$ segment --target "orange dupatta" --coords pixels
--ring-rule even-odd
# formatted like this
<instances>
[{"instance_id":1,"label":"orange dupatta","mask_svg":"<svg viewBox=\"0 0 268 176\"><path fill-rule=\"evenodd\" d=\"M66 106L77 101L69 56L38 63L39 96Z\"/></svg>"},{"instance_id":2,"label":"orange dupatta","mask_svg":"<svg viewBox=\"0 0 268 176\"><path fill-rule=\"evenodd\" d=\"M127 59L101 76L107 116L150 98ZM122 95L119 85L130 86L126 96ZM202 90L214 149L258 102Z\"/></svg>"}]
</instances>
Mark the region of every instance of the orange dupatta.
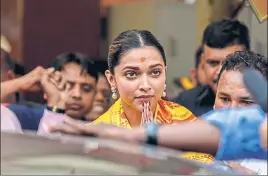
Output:
<instances>
[{"instance_id":1,"label":"orange dupatta","mask_svg":"<svg viewBox=\"0 0 268 176\"><path fill-rule=\"evenodd\" d=\"M163 124L170 124L177 123L185 121L194 121L198 119L186 108L178 104L171 102L163 100L159 100L156 109L154 116L154 121L156 121ZM119 98L110 108L110 109L90 124L98 124L102 123L106 124L110 124L126 128L131 129L131 127L127 119L122 107L122 100ZM190 152L185 152L183 155L184 158L186 158L204 163L210 163L213 161L213 157L210 155L202 153Z\"/></svg>"}]
</instances>

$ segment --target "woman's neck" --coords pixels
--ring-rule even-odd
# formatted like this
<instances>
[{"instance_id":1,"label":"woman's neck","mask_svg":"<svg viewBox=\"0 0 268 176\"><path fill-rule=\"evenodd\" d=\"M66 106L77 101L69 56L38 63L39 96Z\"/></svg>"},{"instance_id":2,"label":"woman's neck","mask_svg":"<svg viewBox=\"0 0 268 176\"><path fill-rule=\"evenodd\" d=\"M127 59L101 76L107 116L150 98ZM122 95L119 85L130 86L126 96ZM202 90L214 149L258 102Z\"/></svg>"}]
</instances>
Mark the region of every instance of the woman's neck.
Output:
<instances>
[{"instance_id":1,"label":"woman's neck","mask_svg":"<svg viewBox=\"0 0 268 176\"><path fill-rule=\"evenodd\" d=\"M122 107L128 121L131 127L135 127L140 126L141 120L141 115L142 115L140 111L138 111L131 107L127 104L124 102L122 102Z\"/></svg>"}]
</instances>

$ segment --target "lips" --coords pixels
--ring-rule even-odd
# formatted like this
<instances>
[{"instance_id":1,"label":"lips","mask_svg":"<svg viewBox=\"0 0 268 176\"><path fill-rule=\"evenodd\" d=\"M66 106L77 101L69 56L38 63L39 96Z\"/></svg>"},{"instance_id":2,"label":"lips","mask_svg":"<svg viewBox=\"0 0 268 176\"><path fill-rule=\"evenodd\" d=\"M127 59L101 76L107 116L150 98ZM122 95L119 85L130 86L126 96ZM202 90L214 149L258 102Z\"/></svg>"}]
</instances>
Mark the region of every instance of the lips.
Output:
<instances>
[{"instance_id":1,"label":"lips","mask_svg":"<svg viewBox=\"0 0 268 176\"><path fill-rule=\"evenodd\" d=\"M136 97L137 98L150 98L154 96L151 95L143 95Z\"/></svg>"},{"instance_id":2,"label":"lips","mask_svg":"<svg viewBox=\"0 0 268 176\"><path fill-rule=\"evenodd\" d=\"M81 108L83 107L79 104L69 104L68 107L68 109L77 110L83 109Z\"/></svg>"},{"instance_id":3,"label":"lips","mask_svg":"<svg viewBox=\"0 0 268 176\"><path fill-rule=\"evenodd\" d=\"M135 98L137 99L143 103L144 102L149 102L150 100L153 96L149 95L141 95L143 96L139 96Z\"/></svg>"}]
</instances>

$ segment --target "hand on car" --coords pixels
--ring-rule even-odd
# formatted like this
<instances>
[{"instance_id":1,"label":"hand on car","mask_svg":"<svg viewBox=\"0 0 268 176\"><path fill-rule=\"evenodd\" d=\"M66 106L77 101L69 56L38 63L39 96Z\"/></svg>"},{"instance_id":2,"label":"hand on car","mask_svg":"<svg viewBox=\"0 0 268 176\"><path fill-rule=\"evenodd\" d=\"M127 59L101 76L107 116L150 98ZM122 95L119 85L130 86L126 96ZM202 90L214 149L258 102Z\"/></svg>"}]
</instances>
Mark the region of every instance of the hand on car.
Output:
<instances>
[{"instance_id":1,"label":"hand on car","mask_svg":"<svg viewBox=\"0 0 268 176\"><path fill-rule=\"evenodd\" d=\"M51 126L50 128L50 132L60 132L70 134L84 135L101 137L104 138L114 139L128 141L138 142L141 138L144 132L144 128L140 128L128 129L108 124L85 124L84 122L66 117L64 120L64 122L55 126Z\"/></svg>"}]
</instances>

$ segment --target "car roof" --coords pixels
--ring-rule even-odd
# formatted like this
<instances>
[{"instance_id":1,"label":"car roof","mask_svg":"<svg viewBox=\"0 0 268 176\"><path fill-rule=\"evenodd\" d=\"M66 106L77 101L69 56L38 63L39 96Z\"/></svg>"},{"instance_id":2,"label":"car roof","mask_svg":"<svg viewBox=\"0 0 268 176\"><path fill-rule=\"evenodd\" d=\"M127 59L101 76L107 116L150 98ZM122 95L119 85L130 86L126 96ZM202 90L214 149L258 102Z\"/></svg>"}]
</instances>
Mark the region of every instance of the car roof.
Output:
<instances>
[{"instance_id":1,"label":"car roof","mask_svg":"<svg viewBox=\"0 0 268 176\"><path fill-rule=\"evenodd\" d=\"M212 175L216 174L231 175L236 173L220 164L204 164L181 158L182 152L164 148L126 142L111 140L107 140L91 137L84 137L58 134L58 135L39 136L32 132L27 132L23 134L3 132L1 132L1 174L22 174L26 175L33 174L43 174L47 175L54 174L120 174L130 174L141 175L145 174L186 175L199 175L201 174Z\"/></svg>"}]
</instances>

